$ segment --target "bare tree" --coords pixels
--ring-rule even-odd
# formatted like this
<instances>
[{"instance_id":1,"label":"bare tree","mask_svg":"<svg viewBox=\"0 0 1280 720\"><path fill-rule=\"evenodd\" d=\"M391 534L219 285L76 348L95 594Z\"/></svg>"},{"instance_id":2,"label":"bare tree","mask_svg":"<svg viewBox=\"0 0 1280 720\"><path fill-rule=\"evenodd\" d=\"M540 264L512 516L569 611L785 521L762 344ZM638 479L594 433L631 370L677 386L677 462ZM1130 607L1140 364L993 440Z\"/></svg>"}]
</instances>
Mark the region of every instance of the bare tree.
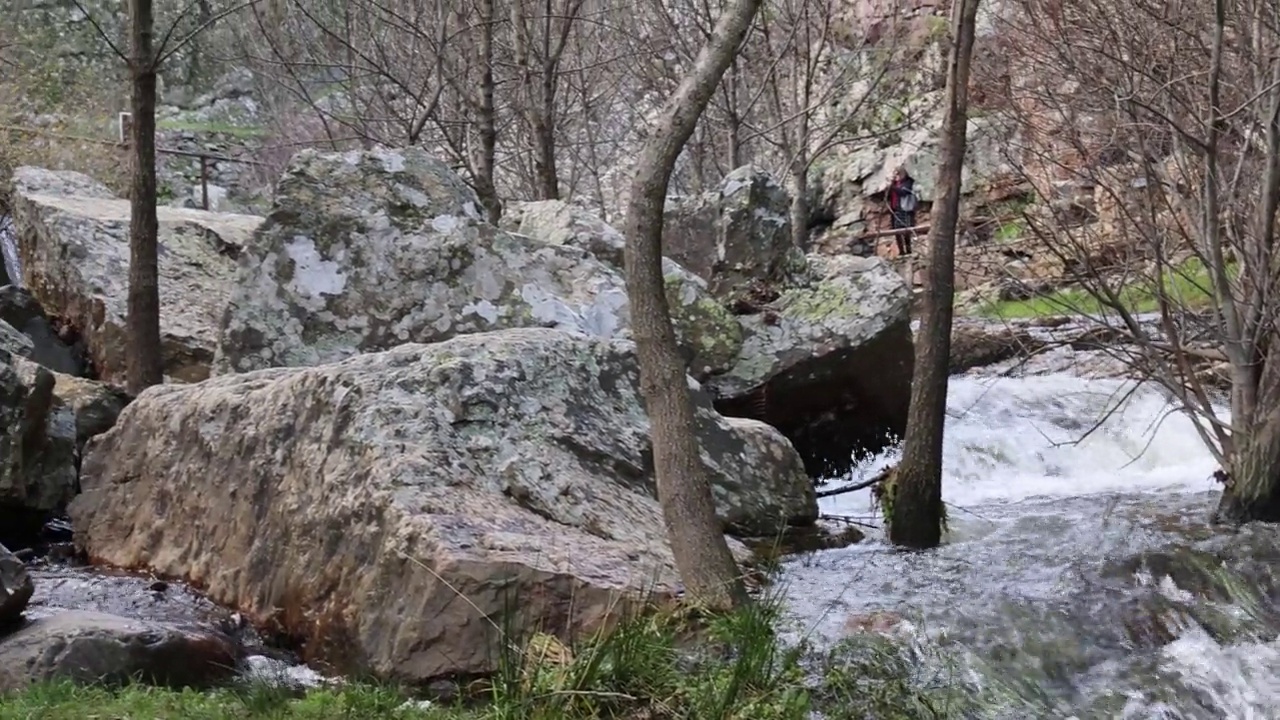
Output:
<instances>
[{"instance_id":1,"label":"bare tree","mask_svg":"<svg viewBox=\"0 0 1280 720\"><path fill-rule=\"evenodd\" d=\"M520 82L520 96L519 111L527 126L535 180L536 199L560 199L560 178L557 166L556 137L557 101L560 85L561 65L584 4L586 0L511 0L511 22L513 58Z\"/></svg>"},{"instance_id":2,"label":"bare tree","mask_svg":"<svg viewBox=\"0 0 1280 720\"><path fill-rule=\"evenodd\" d=\"M149 386L162 383L164 371L161 343L158 264L158 221L156 205L156 171L155 118L158 58L154 50L152 0L131 0L129 5L130 49L128 62L131 85L130 141L133 154L132 178L130 196L130 263L127 305L127 388L136 395Z\"/></svg>"},{"instance_id":3,"label":"bare tree","mask_svg":"<svg viewBox=\"0 0 1280 720\"><path fill-rule=\"evenodd\" d=\"M242 9L252 2L232 4L216 12L202 4L193 27L187 24L193 6L187 5L178 12L157 43L155 37L155 20L152 0L130 0L128 15L129 51L123 51L95 15L77 2L77 7L114 54L126 63L131 86L129 140L132 157L130 192L130 261L126 327L127 341L127 389L135 394L164 381L164 362L160 328L156 154L156 101L158 73L167 61L188 47L217 21Z\"/></svg>"},{"instance_id":4,"label":"bare tree","mask_svg":"<svg viewBox=\"0 0 1280 720\"><path fill-rule=\"evenodd\" d=\"M925 284L924 306L916 348L915 368L903 454L892 484L892 499L889 511L889 537L894 544L917 548L933 547L940 544L944 511L941 495L943 442L954 298L955 240L959 219L962 174L967 138L969 78L979 0L962 0L952 6L951 43L947 72L939 178L940 196L936 204L928 240L930 257Z\"/></svg>"},{"instance_id":5,"label":"bare tree","mask_svg":"<svg viewBox=\"0 0 1280 720\"><path fill-rule=\"evenodd\" d=\"M761 140L777 154L779 174L788 178L792 204L790 210L793 245L803 248L808 246L811 207L809 177L813 164L839 145L873 140L873 135L862 131L862 118L869 104L891 89L886 81L893 63L896 38L882 39L874 48L865 36L851 42L843 31L842 6L833 0L772 0L771 11L763 16L748 48L761 111L751 113L742 121L751 129L746 138ZM746 107L752 108L758 100L753 99Z\"/></svg>"},{"instance_id":6,"label":"bare tree","mask_svg":"<svg viewBox=\"0 0 1280 720\"><path fill-rule=\"evenodd\" d=\"M1137 0L1122 11L1101 0L1062 4L1041 0L1020 0L1011 35L1025 63L1038 56L1053 73L1020 79L1011 115L1026 138L1016 163L1047 203L1029 227L1041 245L1090 299L1084 315L1105 329L1136 371L1167 388L1191 418L1220 465L1225 488L1218 511L1220 519L1280 521L1280 358L1272 350L1278 338L1280 260L1275 253L1276 214L1280 201L1280 6L1273 0L1230 0L1174 5L1158 0ZM1092 189L1092 196L1076 201L1086 212L1074 212L1055 197L1063 182ZM1230 417L1221 412L1214 384L1229 385Z\"/></svg>"},{"instance_id":7,"label":"bare tree","mask_svg":"<svg viewBox=\"0 0 1280 720\"><path fill-rule=\"evenodd\" d=\"M735 0L724 9L710 37L687 76L664 107L640 153L625 219L627 285L641 374L642 390L650 418L658 492L675 558L687 590L695 600L713 608L730 608L745 601L747 597L717 518L709 479L695 432L694 411L684 364L679 353L667 306L662 266L663 213L670 177L683 148L741 44L760 5L760 0Z\"/></svg>"}]
</instances>

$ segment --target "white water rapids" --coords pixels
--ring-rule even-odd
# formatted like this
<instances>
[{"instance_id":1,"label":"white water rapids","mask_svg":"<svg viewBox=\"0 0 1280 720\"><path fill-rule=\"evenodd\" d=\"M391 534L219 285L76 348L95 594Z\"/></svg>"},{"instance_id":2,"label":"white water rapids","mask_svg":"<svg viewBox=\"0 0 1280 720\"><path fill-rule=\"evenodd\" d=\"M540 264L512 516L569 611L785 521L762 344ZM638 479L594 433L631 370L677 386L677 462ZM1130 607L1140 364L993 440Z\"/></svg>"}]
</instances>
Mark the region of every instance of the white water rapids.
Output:
<instances>
[{"instance_id":1,"label":"white water rapids","mask_svg":"<svg viewBox=\"0 0 1280 720\"><path fill-rule=\"evenodd\" d=\"M1214 462L1188 418L1173 411L1159 389L1143 386L1084 439L1076 442L1124 397L1131 384L1058 375L1024 378L952 377L944 455L944 496L951 531L944 547L925 553L895 552L873 529L864 543L789 561L784 579L789 606L804 633L831 641L848 636L847 620L877 612L895 612L908 620L899 630L962 657L968 681L978 686L1000 685L1009 704L989 717L1257 720L1280 718L1280 622L1276 621L1277 584L1270 570L1280 562L1280 536L1274 528L1249 528L1236 536L1212 529L1204 522L1215 501ZM825 498L823 513L872 517L868 492ZM867 477L897 456L893 451L864 464L856 475Z\"/></svg>"},{"instance_id":2,"label":"white water rapids","mask_svg":"<svg viewBox=\"0 0 1280 720\"><path fill-rule=\"evenodd\" d=\"M3 265L5 272L11 283L21 287L21 263L12 221L7 215L0 215L0 261Z\"/></svg>"}]
</instances>

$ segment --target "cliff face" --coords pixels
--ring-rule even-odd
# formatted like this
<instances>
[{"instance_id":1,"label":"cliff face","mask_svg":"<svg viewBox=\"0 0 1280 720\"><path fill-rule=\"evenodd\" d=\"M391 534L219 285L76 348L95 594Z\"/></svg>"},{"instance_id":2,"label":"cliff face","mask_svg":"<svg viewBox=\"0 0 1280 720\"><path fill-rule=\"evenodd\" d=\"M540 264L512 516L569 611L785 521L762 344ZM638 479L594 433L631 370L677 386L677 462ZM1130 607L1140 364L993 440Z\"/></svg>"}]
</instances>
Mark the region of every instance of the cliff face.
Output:
<instances>
[{"instance_id":1,"label":"cliff face","mask_svg":"<svg viewBox=\"0 0 1280 720\"><path fill-rule=\"evenodd\" d=\"M1114 118L1102 100L1086 95L1072 69L1037 40L1026 0L991 0L981 11L970 94L968 150L963 183L962 227L957 254L957 287L975 302L1032 295L1057 288L1069 273L1063 259L1037 239L1033 227L1087 227L1090 238L1081 262L1105 265L1133 254L1121 242L1125 195L1114 190L1139 181L1140 170L1126 163L1123 148L1114 147ZM931 0L856 0L845 11L847 43L867 42L874 51L891 57L891 71L882 81L862 132L868 140L839 147L818 165L812 204L817 211L816 249L826 253L895 256L897 250L891 237L877 235L890 227L885 193L895 168L902 166L914 177L921 205L916 224L927 227L936 187L950 3ZM925 229L916 250L928 254Z\"/></svg>"},{"instance_id":2,"label":"cliff face","mask_svg":"<svg viewBox=\"0 0 1280 720\"><path fill-rule=\"evenodd\" d=\"M863 254L893 254L891 239L865 237L889 226L885 194L895 169L903 166L916 181L916 190L922 202L918 223L927 224L935 193L948 34L950 3L936 0L859 0L850 4L844 15L847 44L866 43L877 57L890 56L889 71L877 82L876 100L862 129L867 141L840 146L819 166L815 204L825 221L816 241L823 251ZM995 205L1020 202L1010 155L1018 134L996 110L1005 96L1002 79L998 73L980 72L972 87L967 161L964 177L964 192L970 215L984 215L1003 210ZM999 67L995 50L1000 44L1001 13L1008 12L1004 2L989 3L981 19L977 64L987 68ZM973 241L989 240L991 228L975 227L970 234Z\"/></svg>"}]
</instances>

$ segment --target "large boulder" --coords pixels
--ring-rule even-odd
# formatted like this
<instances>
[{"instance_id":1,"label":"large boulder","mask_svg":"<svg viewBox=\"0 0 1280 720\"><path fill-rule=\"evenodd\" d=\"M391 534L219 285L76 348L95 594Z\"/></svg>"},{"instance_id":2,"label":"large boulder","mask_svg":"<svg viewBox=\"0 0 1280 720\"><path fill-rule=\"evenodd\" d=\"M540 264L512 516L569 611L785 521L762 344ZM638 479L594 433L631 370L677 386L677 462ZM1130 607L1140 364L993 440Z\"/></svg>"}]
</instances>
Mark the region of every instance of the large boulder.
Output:
<instances>
[{"instance_id":1,"label":"large boulder","mask_svg":"<svg viewBox=\"0 0 1280 720\"><path fill-rule=\"evenodd\" d=\"M59 509L71 498L76 486L76 432L74 415L55 395L55 375L41 366L0 349L0 533L9 533L25 516L35 518Z\"/></svg>"},{"instance_id":2,"label":"large boulder","mask_svg":"<svg viewBox=\"0 0 1280 720\"><path fill-rule=\"evenodd\" d=\"M121 684L140 681L175 687L204 687L230 678L234 673L240 653L237 645L228 638L216 633L98 613L73 611L38 619L0 639L0 692L12 692L38 683L66 680L89 684Z\"/></svg>"},{"instance_id":3,"label":"large boulder","mask_svg":"<svg viewBox=\"0 0 1280 720\"><path fill-rule=\"evenodd\" d=\"M507 203L501 222L504 229L533 237L550 244L577 248L589 252L618 271L625 271L624 253L625 249L625 237L597 214L586 209L560 200L535 201Z\"/></svg>"},{"instance_id":4,"label":"large boulder","mask_svg":"<svg viewBox=\"0 0 1280 720\"><path fill-rule=\"evenodd\" d=\"M742 344L742 330L737 320L720 301L711 295L705 281L665 256L663 266L667 300L674 328L691 375L700 380L726 371L735 363ZM624 253L625 237L594 213L562 201L549 200L510 204L504 216L503 227L546 243L577 248L589 252L625 276Z\"/></svg>"},{"instance_id":5,"label":"large boulder","mask_svg":"<svg viewBox=\"0 0 1280 720\"><path fill-rule=\"evenodd\" d=\"M4 320L0 319L0 350L25 358L30 358L34 350L34 344L29 338Z\"/></svg>"},{"instance_id":6,"label":"large boulder","mask_svg":"<svg viewBox=\"0 0 1280 720\"><path fill-rule=\"evenodd\" d=\"M55 373L54 396L72 415L74 422L77 452L81 451L89 439L110 429L131 398L120 388L92 380Z\"/></svg>"},{"instance_id":7,"label":"large boulder","mask_svg":"<svg viewBox=\"0 0 1280 720\"><path fill-rule=\"evenodd\" d=\"M457 337L430 345L412 344L311 369L279 368L213 378L197 385L152 387L126 408L115 428L90 442L82 473L83 492L70 506L78 542L94 561L189 579L219 601L304 642L307 657L344 669L413 681L495 670L499 633L538 629L565 637L594 629L638 593L669 597L678 583L654 489L648 421L642 408L633 344L547 329L516 329ZM753 533L774 532L789 522L810 524L816 516L815 498L798 456L782 436L765 425L722 419L697 395L697 430L725 524Z\"/></svg>"},{"instance_id":8,"label":"large boulder","mask_svg":"<svg viewBox=\"0 0 1280 720\"><path fill-rule=\"evenodd\" d=\"M26 607L34 592L34 585L26 570L24 563L2 545L0 545L0 630L17 621Z\"/></svg>"},{"instance_id":9,"label":"large boulder","mask_svg":"<svg viewBox=\"0 0 1280 720\"><path fill-rule=\"evenodd\" d=\"M30 351L19 353L53 371L78 376L86 372L85 349L79 338L70 337L66 325L59 329L35 299L27 290L11 285L0 288L0 319L25 336Z\"/></svg>"},{"instance_id":10,"label":"large boulder","mask_svg":"<svg viewBox=\"0 0 1280 720\"><path fill-rule=\"evenodd\" d=\"M707 380L707 388L717 396L716 407L726 414L759 418L778 428L795 444L812 476L822 477L846 471L856 453L876 450L905 431L913 364L913 348L909 320L910 292L900 275L880 258L810 256L807 280L791 283L757 313L739 318L746 332L740 360L729 372Z\"/></svg>"},{"instance_id":11,"label":"large boulder","mask_svg":"<svg viewBox=\"0 0 1280 720\"><path fill-rule=\"evenodd\" d=\"M749 165L730 172L717 189L675 204L666 212L663 253L708 282L711 293L719 297L727 297L755 281L784 281L803 252L792 244L789 193L768 174Z\"/></svg>"},{"instance_id":12,"label":"large boulder","mask_svg":"<svg viewBox=\"0 0 1280 720\"><path fill-rule=\"evenodd\" d=\"M85 342L94 369L101 380L123 381L125 374L127 292L129 265L129 203L112 195L106 187L79 173L23 167L16 169L11 200L26 286L47 312L70 324ZM159 253L158 258L162 345L165 373L173 381L196 381L208 376L217 340L218 322L228 294L237 254L262 220L258 217L159 207Z\"/></svg>"},{"instance_id":13,"label":"large boulder","mask_svg":"<svg viewBox=\"0 0 1280 720\"><path fill-rule=\"evenodd\" d=\"M574 247L552 245L498 230L479 219L475 194L445 165L419 148L335 154L304 151L295 156L278 185L275 208L244 254L222 325L218 371L238 372L273 366L311 366L412 342L436 342L456 335L515 327L556 327L605 337L624 336L628 324L627 299L622 278L594 257Z\"/></svg>"},{"instance_id":14,"label":"large boulder","mask_svg":"<svg viewBox=\"0 0 1280 720\"><path fill-rule=\"evenodd\" d=\"M909 327L909 291L905 282L882 260L854 258L796 257L788 236L774 236L783 272L764 283L756 282L734 293L735 317L707 289L706 283L669 258L664 259L669 303L676 332L707 362L691 364L691 372L718 397L717 407L728 414L762 419L782 430L801 453L810 472L818 476L841 472L852 462L854 454L876 451L904 431L912 370L912 343ZM591 212L559 201L513 204L505 221L514 229L550 243L575 247L621 263L622 236ZM727 184L737 203L762 198L785 210L785 198L771 197L768 176L744 174L755 186ZM769 240L772 224L754 230L731 214L724 222L745 237Z\"/></svg>"}]
</instances>

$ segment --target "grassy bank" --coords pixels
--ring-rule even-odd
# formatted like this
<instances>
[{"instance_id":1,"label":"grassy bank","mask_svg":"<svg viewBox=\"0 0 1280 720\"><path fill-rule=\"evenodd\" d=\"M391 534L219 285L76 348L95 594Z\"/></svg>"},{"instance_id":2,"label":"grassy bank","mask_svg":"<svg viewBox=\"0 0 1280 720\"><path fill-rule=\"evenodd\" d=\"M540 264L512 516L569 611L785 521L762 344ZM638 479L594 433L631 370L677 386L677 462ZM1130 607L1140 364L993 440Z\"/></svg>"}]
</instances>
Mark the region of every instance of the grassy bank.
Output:
<instances>
[{"instance_id":1,"label":"grassy bank","mask_svg":"<svg viewBox=\"0 0 1280 720\"><path fill-rule=\"evenodd\" d=\"M904 649L875 636L860 636L826 651L783 644L778 638L779 609L776 603L764 602L737 613L695 623L669 614L651 614L624 622L614 632L571 649L539 636L502 660L499 672L485 687L473 687L469 703L450 706L414 701L410 694L393 687L355 683L298 694L271 684L253 683L208 692L164 690L139 685L120 688L85 687L64 683L46 684L0 698L0 720L80 720L84 718L218 720L578 720L621 718L629 720L807 720L814 709L830 720L906 720L960 717L964 698L949 682L923 681Z\"/></svg>"},{"instance_id":2,"label":"grassy bank","mask_svg":"<svg viewBox=\"0 0 1280 720\"><path fill-rule=\"evenodd\" d=\"M1069 287L1044 295L1025 300L997 301L978 306L973 314L993 319L1020 319L1069 315L1095 315L1104 311L1103 306L1094 295L1079 287ZM1173 303L1193 310L1208 307L1212 300L1212 286L1207 269L1197 260L1191 260L1166 276L1165 291ZM1158 294L1152 280L1148 279L1119 289L1121 305L1133 313L1153 312L1159 308Z\"/></svg>"}]
</instances>

